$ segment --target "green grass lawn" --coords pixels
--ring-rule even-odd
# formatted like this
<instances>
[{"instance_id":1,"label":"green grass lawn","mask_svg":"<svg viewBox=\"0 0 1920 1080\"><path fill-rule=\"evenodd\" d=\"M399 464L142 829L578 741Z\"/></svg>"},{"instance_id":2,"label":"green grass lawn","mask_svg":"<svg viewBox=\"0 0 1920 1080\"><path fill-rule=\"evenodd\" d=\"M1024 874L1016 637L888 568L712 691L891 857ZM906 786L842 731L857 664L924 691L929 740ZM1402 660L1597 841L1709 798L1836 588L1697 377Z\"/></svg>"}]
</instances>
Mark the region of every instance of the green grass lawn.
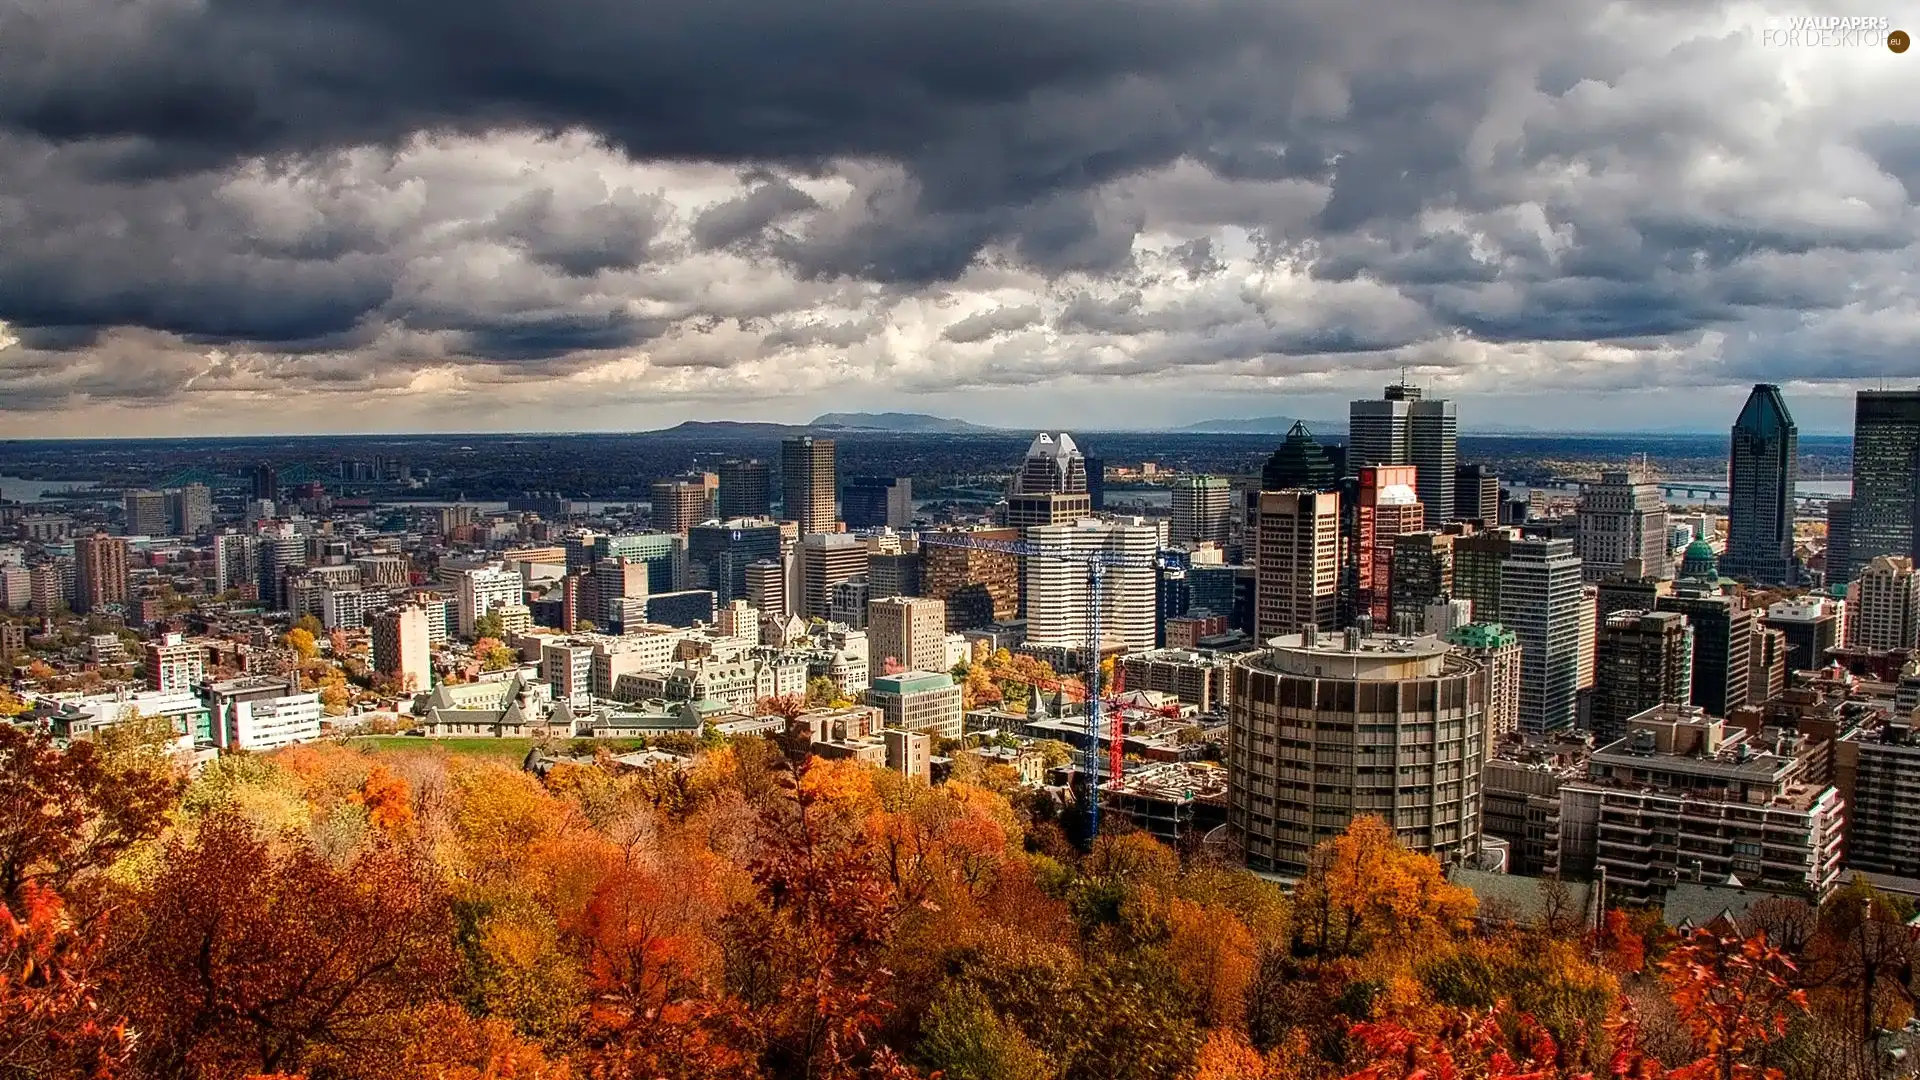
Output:
<instances>
[{"instance_id":1,"label":"green grass lawn","mask_svg":"<svg viewBox=\"0 0 1920 1080\"><path fill-rule=\"evenodd\" d=\"M346 739L347 746L367 747L382 753L413 751L494 758L518 763L525 757L534 740L522 737L493 738L481 737L426 738L407 736L360 736ZM639 748L640 744L632 740L601 740L594 745L604 745L616 754ZM556 749L564 749L569 740L553 740Z\"/></svg>"}]
</instances>

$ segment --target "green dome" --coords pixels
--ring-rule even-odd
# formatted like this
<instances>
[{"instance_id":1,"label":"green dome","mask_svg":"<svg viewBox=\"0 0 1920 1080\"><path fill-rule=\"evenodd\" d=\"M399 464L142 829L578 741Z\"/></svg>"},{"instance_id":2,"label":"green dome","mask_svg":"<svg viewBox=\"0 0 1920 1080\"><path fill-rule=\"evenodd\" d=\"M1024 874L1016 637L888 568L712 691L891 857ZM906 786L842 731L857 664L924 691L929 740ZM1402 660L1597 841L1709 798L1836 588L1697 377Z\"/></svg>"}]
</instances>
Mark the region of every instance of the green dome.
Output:
<instances>
[{"instance_id":1,"label":"green dome","mask_svg":"<svg viewBox=\"0 0 1920 1080\"><path fill-rule=\"evenodd\" d=\"M1702 537L1694 540L1685 550L1679 575L1684 578L1714 578L1718 576L1717 557L1710 543Z\"/></svg>"}]
</instances>

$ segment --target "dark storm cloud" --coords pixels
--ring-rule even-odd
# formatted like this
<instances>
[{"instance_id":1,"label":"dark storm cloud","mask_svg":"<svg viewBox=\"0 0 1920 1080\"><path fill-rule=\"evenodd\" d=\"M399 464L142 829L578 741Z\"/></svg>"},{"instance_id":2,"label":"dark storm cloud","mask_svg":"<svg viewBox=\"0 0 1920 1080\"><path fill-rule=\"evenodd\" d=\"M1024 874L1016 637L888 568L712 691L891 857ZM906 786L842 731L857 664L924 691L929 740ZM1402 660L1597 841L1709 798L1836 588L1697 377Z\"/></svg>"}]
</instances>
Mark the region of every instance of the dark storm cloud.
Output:
<instances>
[{"instance_id":1,"label":"dark storm cloud","mask_svg":"<svg viewBox=\"0 0 1920 1080\"><path fill-rule=\"evenodd\" d=\"M969 344L984 341L997 335L1021 331L1041 322L1042 314L1038 305L1019 305L1021 306L995 308L962 319L947 326L941 335L946 341L963 344Z\"/></svg>"},{"instance_id":2,"label":"dark storm cloud","mask_svg":"<svg viewBox=\"0 0 1920 1080\"><path fill-rule=\"evenodd\" d=\"M586 277L608 269L631 269L646 260L651 243L660 231L664 202L657 196L642 196L624 188L602 201L572 212L557 207L555 193L550 189L540 189L521 196L498 215L488 232L525 248L534 260L576 277Z\"/></svg>"},{"instance_id":3,"label":"dark storm cloud","mask_svg":"<svg viewBox=\"0 0 1920 1080\"><path fill-rule=\"evenodd\" d=\"M692 236L697 246L709 251L756 239L771 225L804 211L818 208L819 203L785 177L763 175L752 178L751 185L744 194L703 211L692 224Z\"/></svg>"}]
</instances>

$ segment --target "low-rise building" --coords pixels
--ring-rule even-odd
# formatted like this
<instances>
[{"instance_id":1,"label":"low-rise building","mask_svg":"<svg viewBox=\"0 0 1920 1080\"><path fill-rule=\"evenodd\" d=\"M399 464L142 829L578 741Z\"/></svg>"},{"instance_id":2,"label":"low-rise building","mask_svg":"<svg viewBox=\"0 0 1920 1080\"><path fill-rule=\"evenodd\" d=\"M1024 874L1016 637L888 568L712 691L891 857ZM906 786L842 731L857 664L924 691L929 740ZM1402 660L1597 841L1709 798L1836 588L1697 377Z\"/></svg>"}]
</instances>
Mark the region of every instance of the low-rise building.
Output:
<instances>
[{"instance_id":1,"label":"low-rise building","mask_svg":"<svg viewBox=\"0 0 1920 1080\"><path fill-rule=\"evenodd\" d=\"M265 751L319 738L324 711L317 691L300 691L292 678L277 676L253 676L209 684L207 694L214 744L223 750Z\"/></svg>"},{"instance_id":2,"label":"low-rise building","mask_svg":"<svg viewBox=\"0 0 1920 1080\"><path fill-rule=\"evenodd\" d=\"M868 692L868 702L882 710L887 727L913 731L924 731L938 738L958 738L963 732L962 689L949 674L911 671L872 678Z\"/></svg>"},{"instance_id":3,"label":"low-rise building","mask_svg":"<svg viewBox=\"0 0 1920 1080\"><path fill-rule=\"evenodd\" d=\"M1227 769L1213 763L1157 762L1128 770L1122 777L1105 781L1098 789L1102 813L1126 819L1139 829L1176 848L1194 844L1227 821Z\"/></svg>"}]
</instances>

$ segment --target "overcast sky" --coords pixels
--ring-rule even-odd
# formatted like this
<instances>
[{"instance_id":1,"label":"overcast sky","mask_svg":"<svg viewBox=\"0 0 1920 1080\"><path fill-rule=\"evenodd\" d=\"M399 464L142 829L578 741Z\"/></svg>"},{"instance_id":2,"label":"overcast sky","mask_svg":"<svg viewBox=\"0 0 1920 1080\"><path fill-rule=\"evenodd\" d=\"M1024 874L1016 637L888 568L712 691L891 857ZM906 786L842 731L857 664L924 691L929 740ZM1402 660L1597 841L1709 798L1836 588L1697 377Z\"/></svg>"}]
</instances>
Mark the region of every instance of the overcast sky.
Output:
<instances>
[{"instance_id":1,"label":"overcast sky","mask_svg":"<svg viewBox=\"0 0 1920 1080\"><path fill-rule=\"evenodd\" d=\"M1751 382L1780 381L1804 430L1845 430L1855 387L1920 381L1920 55L1868 44L1778 48L1764 41L1767 19L1828 11L1677 0L914 0L0 0L0 436L431 430L640 429L696 418L804 421L825 410L900 409L1014 426L1155 427L1220 416L1336 417L1399 373L1459 400L1463 427L1718 429L1730 423ZM1868 14L1920 16L1915 0L1880 0Z\"/></svg>"}]
</instances>

